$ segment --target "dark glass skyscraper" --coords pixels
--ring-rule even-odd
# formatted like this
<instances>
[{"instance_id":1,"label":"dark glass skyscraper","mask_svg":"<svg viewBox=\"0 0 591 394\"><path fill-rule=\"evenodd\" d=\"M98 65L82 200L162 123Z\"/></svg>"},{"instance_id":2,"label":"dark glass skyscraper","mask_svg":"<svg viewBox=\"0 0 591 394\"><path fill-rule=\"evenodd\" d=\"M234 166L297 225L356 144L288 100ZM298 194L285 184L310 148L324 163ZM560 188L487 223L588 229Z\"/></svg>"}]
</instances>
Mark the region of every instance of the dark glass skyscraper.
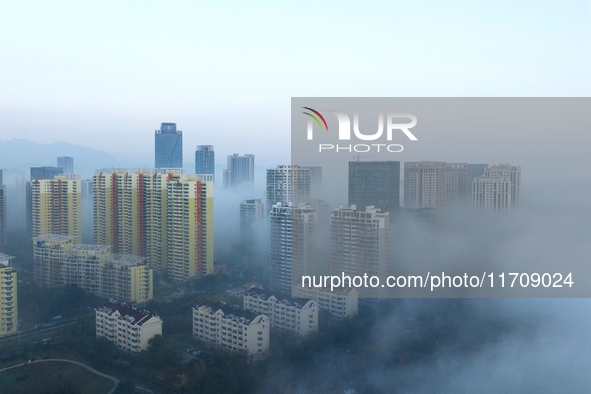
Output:
<instances>
[{"instance_id":1,"label":"dark glass skyscraper","mask_svg":"<svg viewBox=\"0 0 591 394\"><path fill-rule=\"evenodd\" d=\"M204 174L210 174L214 176L214 182L215 180L215 156L214 147L211 145L199 145L196 147L195 158L195 174L199 175Z\"/></svg>"},{"instance_id":2,"label":"dark glass skyscraper","mask_svg":"<svg viewBox=\"0 0 591 394\"><path fill-rule=\"evenodd\" d=\"M162 123L160 130L155 130L155 168L183 168L182 151L182 131L176 129L176 123Z\"/></svg>"},{"instance_id":3,"label":"dark glass skyscraper","mask_svg":"<svg viewBox=\"0 0 591 394\"><path fill-rule=\"evenodd\" d=\"M392 218L392 214L398 212L400 205L400 162L396 161L377 161L365 162L353 161L349 163L349 184L348 193L349 205L356 205L356 210L365 210L366 207L373 206L383 212L391 212L390 218Z\"/></svg>"}]
</instances>

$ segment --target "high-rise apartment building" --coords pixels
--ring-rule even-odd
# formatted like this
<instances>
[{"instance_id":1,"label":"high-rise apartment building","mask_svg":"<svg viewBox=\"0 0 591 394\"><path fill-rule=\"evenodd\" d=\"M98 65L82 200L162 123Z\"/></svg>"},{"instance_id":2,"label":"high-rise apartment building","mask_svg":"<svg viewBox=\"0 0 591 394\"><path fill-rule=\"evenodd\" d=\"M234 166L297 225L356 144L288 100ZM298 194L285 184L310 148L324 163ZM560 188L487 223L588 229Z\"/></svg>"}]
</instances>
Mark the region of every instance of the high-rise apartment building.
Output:
<instances>
[{"instance_id":1,"label":"high-rise apartment building","mask_svg":"<svg viewBox=\"0 0 591 394\"><path fill-rule=\"evenodd\" d=\"M6 196L6 186L0 182L0 251L4 250L7 241L6 234L7 227ZM1 170L0 173L1 175Z\"/></svg>"},{"instance_id":2,"label":"high-rise apartment building","mask_svg":"<svg viewBox=\"0 0 591 394\"><path fill-rule=\"evenodd\" d=\"M422 162L406 162L404 166L404 207L412 209L427 208L445 208L447 187L446 186L446 162L434 162L424 161Z\"/></svg>"},{"instance_id":3,"label":"high-rise apartment building","mask_svg":"<svg viewBox=\"0 0 591 394\"><path fill-rule=\"evenodd\" d=\"M360 211L354 206L347 208L340 207L334 210L331 217L331 240L330 273L339 277L346 276L378 276L381 281L388 276L389 218L389 212L382 213L370 206ZM371 298L380 298L386 295L385 289L381 287L362 287L358 289L360 297ZM352 287L343 283L344 286Z\"/></svg>"},{"instance_id":4,"label":"high-rise apartment building","mask_svg":"<svg viewBox=\"0 0 591 394\"><path fill-rule=\"evenodd\" d=\"M314 275L315 269L316 213L310 206L304 203L285 205L278 203L272 206L270 217L271 225L270 285L271 289L286 294L291 294L292 282L301 279L301 275Z\"/></svg>"},{"instance_id":5,"label":"high-rise apartment building","mask_svg":"<svg viewBox=\"0 0 591 394\"><path fill-rule=\"evenodd\" d=\"M193 307L193 337L223 350L230 351L240 351L250 355L264 354L269 349L270 327L269 316L233 308L223 303L218 304L206 301L201 301Z\"/></svg>"},{"instance_id":6,"label":"high-rise apartment building","mask_svg":"<svg viewBox=\"0 0 591 394\"><path fill-rule=\"evenodd\" d=\"M405 209L441 209L456 201L462 201L466 193L467 163L453 163L426 161L420 162L406 162L404 168L404 205Z\"/></svg>"},{"instance_id":7,"label":"high-rise apartment building","mask_svg":"<svg viewBox=\"0 0 591 394\"><path fill-rule=\"evenodd\" d=\"M250 188L254 188L254 162L255 156L251 154L245 154L243 157L236 153L227 157L227 168L224 172L224 187L238 187L238 186Z\"/></svg>"},{"instance_id":8,"label":"high-rise apartment building","mask_svg":"<svg viewBox=\"0 0 591 394\"><path fill-rule=\"evenodd\" d=\"M179 168L183 168L182 143L182 131L177 130L176 123L162 123L160 130L155 130L155 167L159 169Z\"/></svg>"},{"instance_id":9,"label":"high-rise apartment building","mask_svg":"<svg viewBox=\"0 0 591 394\"><path fill-rule=\"evenodd\" d=\"M473 182L473 210L476 212L488 212L503 211L511 208L512 202L511 183L509 179L499 176L487 176L483 177L475 178Z\"/></svg>"},{"instance_id":10,"label":"high-rise apartment building","mask_svg":"<svg viewBox=\"0 0 591 394\"><path fill-rule=\"evenodd\" d=\"M242 240L246 243L252 243L254 240L254 236L253 231L255 231L255 225L263 221L264 217L264 206L260 199L243 200L240 205L240 235Z\"/></svg>"},{"instance_id":11,"label":"high-rise apartment building","mask_svg":"<svg viewBox=\"0 0 591 394\"><path fill-rule=\"evenodd\" d=\"M0 337L17 332L18 330L18 314L17 291L17 273L13 270L12 263L13 256L0 253Z\"/></svg>"},{"instance_id":12,"label":"high-rise apartment building","mask_svg":"<svg viewBox=\"0 0 591 394\"><path fill-rule=\"evenodd\" d=\"M373 206L384 212L391 212L391 217L399 210L400 204L400 162L396 161L372 161L368 162L352 161L349 164L349 178L348 197L349 205L355 205L360 209L364 209L368 206Z\"/></svg>"},{"instance_id":13,"label":"high-rise apartment building","mask_svg":"<svg viewBox=\"0 0 591 394\"><path fill-rule=\"evenodd\" d=\"M467 164L467 168L466 185L465 189L466 193L466 197L470 200L472 200L472 186L474 179L480 177L484 175L484 171L488 168L488 164Z\"/></svg>"},{"instance_id":14,"label":"high-rise apartment building","mask_svg":"<svg viewBox=\"0 0 591 394\"><path fill-rule=\"evenodd\" d=\"M33 233L32 208L32 181L39 179L53 179L55 176L63 174L63 169L60 167L50 167L47 166L43 167L30 167L30 181L25 182L26 206L27 228L28 233L31 237Z\"/></svg>"},{"instance_id":15,"label":"high-rise apartment building","mask_svg":"<svg viewBox=\"0 0 591 394\"><path fill-rule=\"evenodd\" d=\"M446 204L450 204L456 202L464 202L466 193L467 165L466 163L446 163Z\"/></svg>"},{"instance_id":16,"label":"high-rise apartment building","mask_svg":"<svg viewBox=\"0 0 591 394\"><path fill-rule=\"evenodd\" d=\"M511 206L517 206L519 202L520 197L521 175L521 166L512 166L508 164L491 165L490 168L486 169L484 173L484 177L500 177L508 179L510 181L511 195Z\"/></svg>"},{"instance_id":17,"label":"high-rise apartment building","mask_svg":"<svg viewBox=\"0 0 591 394\"><path fill-rule=\"evenodd\" d=\"M213 272L213 182L203 180L200 176L182 174L180 168L169 170L114 170L110 173L99 173L94 176L94 240L96 244L112 245L115 252L146 256L151 267L158 272L167 273L175 279L185 279L192 276L206 275Z\"/></svg>"},{"instance_id":18,"label":"high-rise apartment building","mask_svg":"<svg viewBox=\"0 0 591 394\"><path fill-rule=\"evenodd\" d=\"M503 211L518 205L520 193L521 175L521 168L505 164L494 165L484 170L484 174L480 177L474 178L472 186L472 194L473 210L476 212L488 212Z\"/></svg>"},{"instance_id":19,"label":"high-rise apartment building","mask_svg":"<svg viewBox=\"0 0 591 394\"><path fill-rule=\"evenodd\" d=\"M51 179L34 179L31 184L32 235L35 237L46 234L54 234L69 235L74 237L76 242L82 242L81 203L81 181L78 179L71 179L70 176L62 175L58 175Z\"/></svg>"},{"instance_id":20,"label":"high-rise apartment building","mask_svg":"<svg viewBox=\"0 0 591 394\"><path fill-rule=\"evenodd\" d=\"M270 210L273 205L280 203L287 206L290 202L296 204L302 202L308 202L310 199L310 184L311 186L310 170L296 165L280 165L273 169L267 169L266 176L266 191L267 209Z\"/></svg>"},{"instance_id":21,"label":"high-rise apartment building","mask_svg":"<svg viewBox=\"0 0 591 394\"><path fill-rule=\"evenodd\" d=\"M316 197L320 195L322 191L322 166L303 166L301 167L310 170L310 192L312 197Z\"/></svg>"},{"instance_id":22,"label":"high-rise apartment building","mask_svg":"<svg viewBox=\"0 0 591 394\"><path fill-rule=\"evenodd\" d=\"M64 156L62 157L58 157L57 160L57 166L58 168L62 168L63 174L74 174L74 160L72 157Z\"/></svg>"},{"instance_id":23,"label":"high-rise apartment building","mask_svg":"<svg viewBox=\"0 0 591 394\"><path fill-rule=\"evenodd\" d=\"M215 153L213 145L197 145L195 153L195 174L200 175L211 175L213 180L215 181Z\"/></svg>"},{"instance_id":24,"label":"high-rise apartment building","mask_svg":"<svg viewBox=\"0 0 591 394\"><path fill-rule=\"evenodd\" d=\"M73 237L51 234L46 234L33 239L34 277L37 285L51 287L57 287L69 284L74 284L88 292L101 297L115 299L121 301L142 304L153 298L153 274L148 265L145 257L122 254L112 254L110 246L81 244L75 244Z\"/></svg>"},{"instance_id":25,"label":"high-rise apartment building","mask_svg":"<svg viewBox=\"0 0 591 394\"><path fill-rule=\"evenodd\" d=\"M155 314L144 310L138 310L128 305L107 301L96 308L96 336L106 337L118 347L125 351L136 352L143 350L147 350L149 346L149 341L157 335L162 335L162 325L163 321Z\"/></svg>"},{"instance_id":26,"label":"high-rise apartment building","mask_svg":"<svg viewBox=\"0 0 591 394\"><path fill-rule=\"evenodd\" d=\"M203 182L199 176L187 176L169 180L167 184L168 207L167 211L168 241L168 270L169 276L176 280L182 280L192 277L212 274L214 261L213 254L213 182Z\"/></svg>"}]
</instances>

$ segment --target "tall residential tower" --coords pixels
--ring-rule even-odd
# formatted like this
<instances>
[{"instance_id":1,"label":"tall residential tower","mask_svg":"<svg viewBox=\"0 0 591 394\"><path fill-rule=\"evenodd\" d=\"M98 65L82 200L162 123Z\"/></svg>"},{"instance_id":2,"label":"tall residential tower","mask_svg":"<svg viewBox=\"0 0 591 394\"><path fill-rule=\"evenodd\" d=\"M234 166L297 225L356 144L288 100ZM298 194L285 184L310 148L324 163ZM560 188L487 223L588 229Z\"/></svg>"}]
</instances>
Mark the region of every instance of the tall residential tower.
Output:
<instances>
[{"instance_id":1,"label":"tall residential tower","mask_svg":"<svg viewBox=\"0 0 591 394\"><path fill-rule=\"evenodd\" d=\"M32 236L35 237L46 234L53 234L68 235L74 237L75 242L82 242L81 205L81 181L78 179L71 179L71 176L63 175L58 175L51 179L34 179L31 183Z\"/></svg>"},{"instance_id":2,"label":"tall residential tower","mask_svg":"<svg viewBox=\"0 0 591 394\"><path fill-rule=\"evenodd\" d=\"M224 187L238 187L238 186L250 188L250 189L254 188L254 160L255 156L251 154L245 154L243 157L236 153L227 157L227 168L224 172Z\"/></svg>"}]
</instances>

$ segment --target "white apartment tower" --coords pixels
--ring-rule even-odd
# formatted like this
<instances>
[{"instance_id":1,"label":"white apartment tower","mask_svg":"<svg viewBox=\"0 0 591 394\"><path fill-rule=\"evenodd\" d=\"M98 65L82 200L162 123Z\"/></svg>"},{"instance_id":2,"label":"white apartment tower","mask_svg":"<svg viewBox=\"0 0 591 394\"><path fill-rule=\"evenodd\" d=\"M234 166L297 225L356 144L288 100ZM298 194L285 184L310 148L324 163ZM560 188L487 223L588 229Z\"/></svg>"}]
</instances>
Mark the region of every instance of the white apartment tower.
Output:
<instances>
[{"instance_id":1,"label":"white apartment tower","mask_svg":"<svg viewBox=\"0 0 591 394\"><path fill-rule=\"evenodd\" d=\"M271 220L270 286L272 290L287 294L291 293L292 280L298 280L303 275L314 275L316 227L316 213L309 205L302 203L295 205L284 205L278 203L272 206L270 221Z\"/></svg>"},{"instance_id":2,"label":"white apartment tower","mask_svg":"<svg viewBox=\"0 0 591 394\"><path fill-rule=\"evenodd\" d=\"M338 276L362 276L366 274L370 276L378 276L382 282L388 275L389 213L383 213L371 206L359 211L354 205L349 208L340 207L334 210L331 216L331 243L330 274ZM359 297L370 298L380 298L386 295L385 289L380 287L359 287Z\"/></svg>"},{"instance_id":3,"label":"white apartment tower","mask_svg":"<svg viewBox=\"0 0 591 394\"><path fill-rule=\"evenodd\" d=\"M255 225L262 222L264 218L264 206L260 199L243 200L240 205L240 235L243 242L251 244L255 239L253 233Z\"/></svg>"},{"instance_id":4,"label":"white apartment tower","mask_svg":"<svg viewBox=\"0 0 591 394\"><path fill-rule=\"evenodd\" d=\"M501 177L510 180L511 198L511 206L517 206L519 202L520 197L521 175L521 166L512 166L508 164L500 164L498 165L493 165L489 168L485 170L484 177Z\"/></svg>"},{"instance_id":5,"label":"white apartment tower","mask_svg":"<svg viewBox=\"0 0 591 394\"><path fill-rule=\"evenodd\" d=\"M439 209L443 208L450 203L463 200L466 192L466 182L468 165L465 163L450 163L442 162L422 161L420 162L407 162L404 166L404 207L408 209L420 209L424 208Z\"/></svg>"},{"instance_id":6,"label":"white apartment tower","mask_svg":"<svg viewBox=\"0 0 591 394\"><path fill-rule=\"evenodd\" d=\"M520 166L512 166L508 164L499 164L485 169L483 175L474 179L472 185L472 193L473 209L475 213L495 212L504 211L518 205L520 193L521 177L521 170Z\"/></svg>"},{"instance_id":7,"label":"white apartment tower","mask_svg":"<svg viewBox=\"0 0 591 394\"><path fill-rule=\"evenodd\" d=\"M290 203L308 202L310 199L311 178L310 169L294 165L280 165L274 169L267 169L266 180L266 191L267 209L269 210L274 204L279 203L286 205Z\"/></svg>"}]
</instances>

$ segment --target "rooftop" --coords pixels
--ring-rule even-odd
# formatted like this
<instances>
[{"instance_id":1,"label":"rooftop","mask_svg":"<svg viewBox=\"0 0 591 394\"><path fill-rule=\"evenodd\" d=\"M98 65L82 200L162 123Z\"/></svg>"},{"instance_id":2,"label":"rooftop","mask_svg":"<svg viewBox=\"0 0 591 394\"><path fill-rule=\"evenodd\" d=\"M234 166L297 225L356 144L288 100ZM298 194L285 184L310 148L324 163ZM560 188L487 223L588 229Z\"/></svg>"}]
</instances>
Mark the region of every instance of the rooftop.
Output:
<instances>
[{"instance_id":1,"label":"rooftop","mask_svg":"<svg viewBox=\"0 0 591 394\"><path fill-rule=\"evenodd\" d=\"M245 295L248 295L263 299L267 299L272 296L276 298L278 302L287 305L299 308L302 308L311 299L301 298L293 298L277 293L272 292L258 288L253 288L246 292L245 291Z\"/></svg>"},{"instance_id":2,"label":"rooftop","mask_svg":"<svg viewBox=\"0 0 591 394\"><path fill-rule=\"evenodd\" d=\"M250 324L250 322L260 315L251 312L236 308L234 308L225 303L218 303L202 300L193 307L196 309L202 306L206 307L211 308L211 314L216 312L220 310L224 313L224 317L230 319L236 319L246 324Z\"/></svg>"},{"instance_id":3,"label":"rooftop","mask_svg":"<svg viewBox=\"0 0 591 394\"><path fill-rule=\"evenodd\" d=\"M121 316L120 319L125 319L130 322L131 324L140 326L142 325L153 317L158 317L157 315L146 310L138 310L127 304L122 303L118 303L114 300L110 300L105 302L97 307L95 310L105 312L109 315L112 315L117 310Z\"/></svg>"}]
</instances>

